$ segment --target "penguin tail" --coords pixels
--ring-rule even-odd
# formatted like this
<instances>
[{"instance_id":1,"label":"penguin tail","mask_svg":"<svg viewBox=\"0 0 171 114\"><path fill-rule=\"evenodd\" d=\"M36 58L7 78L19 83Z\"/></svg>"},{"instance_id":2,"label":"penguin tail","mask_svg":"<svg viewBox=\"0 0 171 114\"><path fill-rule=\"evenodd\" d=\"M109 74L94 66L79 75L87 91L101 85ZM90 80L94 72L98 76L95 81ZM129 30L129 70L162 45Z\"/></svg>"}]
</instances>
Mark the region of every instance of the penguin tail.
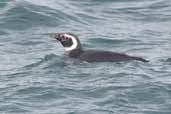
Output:
<instances>
[{"instance_id":1,"label":"penguin tail","mask_svg":"<svg viewBox=\"0 0 171 114\"><path fill-rule=\"evenodd\" d=\"M143 62L148 62L150 61L139 57L131 57L135 60L137 60Z\"/></svg>"}]
</instances>

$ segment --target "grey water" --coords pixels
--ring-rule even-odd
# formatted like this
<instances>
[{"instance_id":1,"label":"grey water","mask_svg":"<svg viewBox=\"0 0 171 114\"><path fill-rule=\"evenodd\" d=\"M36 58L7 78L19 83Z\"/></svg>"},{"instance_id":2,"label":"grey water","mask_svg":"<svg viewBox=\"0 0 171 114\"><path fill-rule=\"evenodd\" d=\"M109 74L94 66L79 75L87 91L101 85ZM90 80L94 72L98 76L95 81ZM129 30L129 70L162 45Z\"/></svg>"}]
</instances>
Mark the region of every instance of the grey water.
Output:
<instances>
[{"instance_id":1,"label":"grey water","mask_svg":"<svg viewBox=\"0 0 171 114\"><path fill-rule=\"evenodd\" d=\"M171 0L0 0L0 114L171 114ZM60 44L43 33L49 33L52 32L71 32L77 35L80 39L85 49L100 49L124 53L145 58L151 62L145 63L134 61L115 63L103 62L105 63L94 63L80 62L64 57L64 50Z\"/></svg>"}]
</instances>

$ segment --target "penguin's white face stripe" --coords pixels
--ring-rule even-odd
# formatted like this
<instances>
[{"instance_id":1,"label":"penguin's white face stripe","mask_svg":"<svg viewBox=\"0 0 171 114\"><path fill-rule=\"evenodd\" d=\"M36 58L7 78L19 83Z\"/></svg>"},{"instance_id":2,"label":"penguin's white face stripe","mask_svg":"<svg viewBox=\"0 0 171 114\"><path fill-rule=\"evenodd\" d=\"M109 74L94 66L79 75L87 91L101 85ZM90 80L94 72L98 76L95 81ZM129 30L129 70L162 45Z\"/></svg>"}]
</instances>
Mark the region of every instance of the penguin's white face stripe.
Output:
<instances>
[{"instance_id":1,"label":"penguin's white face stripe","mask_svg":"<svg viewBox=\"0 0 171 114\"><path fill-rule=\"evenodd\" d=\"M63 48L66 50L64 51L71 51L77 48L78 43L75 37L72 36L68 34L64 34L65 37L71 38L73 43L72 46Z\"/></svg>"}]
</instances>

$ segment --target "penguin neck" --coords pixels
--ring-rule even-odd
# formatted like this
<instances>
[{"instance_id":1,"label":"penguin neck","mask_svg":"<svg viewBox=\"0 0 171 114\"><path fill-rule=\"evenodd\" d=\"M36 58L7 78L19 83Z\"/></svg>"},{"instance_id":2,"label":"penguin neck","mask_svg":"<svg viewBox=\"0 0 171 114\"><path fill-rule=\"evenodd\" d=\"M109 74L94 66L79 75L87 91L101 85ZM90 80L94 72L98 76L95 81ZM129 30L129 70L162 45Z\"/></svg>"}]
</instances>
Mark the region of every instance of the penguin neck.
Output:
<instances>
[{"instance_id":1,"label":"penguin neck","mask_svg":"<svg viewBox=\"0 0 171 114\"><path fill-rule=\"evenodd\" d=\"M68 52L67 53L68 56L72 58L78 58L81 54L83 52L82 48L78 48L80 49L75 49Z\"/></svg>"}]
</instances>

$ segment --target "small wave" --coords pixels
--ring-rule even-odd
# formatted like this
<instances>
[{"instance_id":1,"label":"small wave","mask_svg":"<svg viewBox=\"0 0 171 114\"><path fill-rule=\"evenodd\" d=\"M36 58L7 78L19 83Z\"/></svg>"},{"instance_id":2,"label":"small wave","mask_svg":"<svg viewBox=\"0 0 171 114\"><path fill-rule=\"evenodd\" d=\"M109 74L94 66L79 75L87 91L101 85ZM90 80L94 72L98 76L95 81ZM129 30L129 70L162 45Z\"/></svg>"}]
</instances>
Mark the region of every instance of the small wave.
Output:
<instances>
[{"instance_id":1,"label":"small wave","mask_svg":"<svg viewBox=\"0 0 171 114\"><path fill-rule=\"evenodd\" d=\"M11 1L9 2L0 2L1 5L3 3L4 5L4 7L2 8L0 8L0 15L6 14L9 10L13 9L16 5L16 1Z\"/></svg>"},{"instance_id":2,"label":"small wave","mask_svg":"<svg viewBox=\"0 0 171 114\"><path fill-rule=\"evenodd\" d=\"M39 68L39 67L44 69L53 67L53 69L56 65L57 67L63 65L62 58L61 57L54 54L50 54L48 55L47 55L39 61L31 64L29 65L24 66L24 68L28 68L26 69L31 68L31 69L34 68Z\"/></svg>"},{"instance_id":3,"label":"small wave","mask_svg":"<svg viewBox=\"0 0 171 114\"><path fill-rule=\"evenodd\" d=\"M167 63L171 65L171 58L168 58L166 61Z\"/></svg>"},{"instance_id":4,"label":"small wave","mask_svg":"<svg viewBox=\"0 0 171 114\"><path fill-rule=\"evenodd\" d=\"M0 29L0 35L7 35L9 33L7 31L3 30Z\"/></svg>"},{"instance_id":5,"label":"small wave","mask_svg":"<svg viewBox=\"0 0 171 114\"><path fill-rule=\"evenodd\" d=\"M120 39L114 39L100 38L92 38L94 39L90 39L88 40L92 43L105 43L110 44L110 43L114 44L118 44L119 43L120 44L125 42L129 42L128 41Z\"/></svg>"},{"instance_id":6,"label":"small wave","mask_svg":"<svg viewBox=\"0 0 171 114\"><path fill-rule=\"evenodd\" d=\"M59 4L55 4L57 3L56 0L47 0L49 1L45 0L20 0L20 2L24 3L28 3L38 6L44 6L52 8L58 7L56 5L62 6ZM59 0L58 2L60 2Z\"/></svg>"}]
</instances>

